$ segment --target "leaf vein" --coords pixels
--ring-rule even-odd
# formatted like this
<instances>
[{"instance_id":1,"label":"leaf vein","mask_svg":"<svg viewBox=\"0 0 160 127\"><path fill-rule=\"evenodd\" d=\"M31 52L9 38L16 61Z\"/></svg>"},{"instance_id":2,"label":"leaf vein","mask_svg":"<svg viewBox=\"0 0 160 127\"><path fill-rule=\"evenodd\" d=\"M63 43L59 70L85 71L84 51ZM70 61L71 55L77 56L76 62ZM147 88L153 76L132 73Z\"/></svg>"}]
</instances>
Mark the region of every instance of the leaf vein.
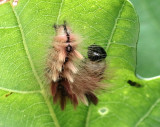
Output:
<instances>
[{"instance_id":1,"label":"leaf vein","mask_svg":"<svg viewBox=\"0 0 160 127\"><path fill-rule=\"evenodd\" d=\"M40 93L41 91L40 90L30 91L21 91L10 89L5 88L1 87L0 86L0 90L6 91L10 92L23 94L27 94Z\"/></svg>"},{"instance_id":2,"label":"leaf vein","mask_svg":"<svg viewBox=\"0 0 160 127\"><path fill-rule=\"evenodd\" d=\"M156 100L155 102L149 109L138 121L135 125L135 127L138 127L142 121L144 121L149 115L151 113L158 103L160 103L160 99Z\"/></svg>"},{"instance_id":3,"label":"leaf vein","mask_svg":"<svg viewBox=\"0 0 160 127\"><path fill-rule=\"evenodd\" d=\"M62 6L63 6L64 0L62 0L60 6L60 7L57 18L57 23L56 21L57 25L59 23L59 19L61 14Z\"/></svg>"},{"instance_id":4,"label":"leaf vein","mask_svg":"<svg viewBox=\"0 0 160 127\"><path fill-rule=\"evenodd\" d=\"M124 1L120 10L119 10L117 18L116 17L115 22L113 28L111 32L110 39L109 37L108 43L106 49L107 51L109 49L112 39L116 29L116 26L121 15L121 13L125 5L126 1L127 0L124 0Z\"/></svg>"},{"instance_id":5,"label":"leaf vein","mask_svg":"<svg viewBox=\"0 0 160 127\"><path fill-rule=\"evenodd\" d=\"M89 105L87 112L86 120L85 125L85 127L88 127L89 120L90 116L89 118L91 110L90 106Z\"/></svg>"}]
</instances>

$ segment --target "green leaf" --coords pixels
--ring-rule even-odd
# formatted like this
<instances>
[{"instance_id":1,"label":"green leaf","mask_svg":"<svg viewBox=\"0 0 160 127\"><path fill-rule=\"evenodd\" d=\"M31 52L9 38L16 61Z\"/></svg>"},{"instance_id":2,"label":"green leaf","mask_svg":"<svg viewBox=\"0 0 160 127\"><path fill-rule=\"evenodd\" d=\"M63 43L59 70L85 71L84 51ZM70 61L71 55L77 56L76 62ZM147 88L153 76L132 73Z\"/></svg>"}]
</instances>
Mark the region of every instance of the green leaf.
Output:
<instances>
[{"instance_id":1,"label":"green leaf","mask_svg":"<svg viewBox=\"0 0 160 127\"><path fill-rule=\"evenodd\" d=\"M150 1L152 0L132 0L138 12L141 25L140 30L140 36L137 51L137 73L139 76L147 78L152 77L159 75L160 75L160 68L159 64L160 60L160 54L159 49L160 45L159 41L160 39L159 34L160 36L160 26L159 21L160 23L159 9L160 11L159 7L160 1L158 0Z\"/></svg>"},{"instance_id":2,"label":"green leaf","mask_svg":"<svg viewBox=\"0 0 160 127\"><path fill-rule=\"evenodd\" d=\"M68 0L50 0L46 1L38 0L20 0L17 7L13 8L10 2L0 6L0 30L0 126L5 127L20 127L24 126L29 127L107 127L143 127L158 126L159 122L160 112L158 107L160 104L158 83L160 83L159 79L151 81L145 81L137 79L134 74L136 66L136 44L138 39L139 25L137 15L131 3L127 0L82 0L78 1ZM44 74L45 60L47 54L48 48L52 42L52 40L54 33L52 26L55 23L61 24L65 20L68 22L74 31L82 36L83 42L79 50L86 56L87 48L90 44L96 43L102 46L106 49L108 55L107 60L108 67L106 70L106 75L111 78L103 81L111 86L108 91L102 92L98 95L99 99L99 103L97 106L91 105L87 107L82 104L81 103L75 111L71 104L67 104L67 108L63 111L60 110L59 105L53 105L52 99L48 96L46 88L48 84L46 82ZM131 86L127 83L128 80L132 80L144 86L140 88L138 88Z\"/></svg>"}]
</instances>

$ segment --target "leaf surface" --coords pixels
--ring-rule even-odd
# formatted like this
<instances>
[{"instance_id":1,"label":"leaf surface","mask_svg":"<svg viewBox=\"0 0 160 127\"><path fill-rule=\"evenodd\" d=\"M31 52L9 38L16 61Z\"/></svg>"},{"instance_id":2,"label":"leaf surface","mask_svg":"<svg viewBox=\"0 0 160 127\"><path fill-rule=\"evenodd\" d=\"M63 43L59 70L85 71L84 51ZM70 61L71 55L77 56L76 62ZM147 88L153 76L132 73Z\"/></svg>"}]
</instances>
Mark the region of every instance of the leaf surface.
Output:
<instances>
[{"instance_id":1,"label":"leaf surface","mask_svg":"<svg viewBox=\"0 0 160 127\"><path fill-rule=\"evenodd\" d=\"M16 127L24 126L29 127L103 127L107 126L112 127L128 127L151 126L151 121L154 126L159 124L158 118L160 117L158 108L159 102L159 90L158 83L160 83L159 79L152 81L145 81L137 79L134 74L136 65L136 44L138 39L139 29L139 24L137 16L131 3L126 0L82 0L78 1L68 0L50 0L46 1L40 0L20 0L17 7L13 8L9 2L0 6L0 19L0 126L5 127L11 126ZM103 46L106 50L108 54L107 60L108 66L106 71L106 75L110 74L112 78L108 80L103 81L107 84L111 84L111 90L99 93L99 103L97 106L91 105L87 107L82 104L81 103L75 111L70 103L67 105L66 111L61 111L58 105L53 105L51 100L46 93L47 84L44 75L45 62L49 46L52 42L53 37L55 33L52 27L53 23L61 24L65 20L68 22L74 31L82 36L83 42L80 46L80 50L86 57L87 47L94 43ZM140 88L131 87L127 82L129 80L133 80L145 86Z\"/></svg>"}]
</instances>

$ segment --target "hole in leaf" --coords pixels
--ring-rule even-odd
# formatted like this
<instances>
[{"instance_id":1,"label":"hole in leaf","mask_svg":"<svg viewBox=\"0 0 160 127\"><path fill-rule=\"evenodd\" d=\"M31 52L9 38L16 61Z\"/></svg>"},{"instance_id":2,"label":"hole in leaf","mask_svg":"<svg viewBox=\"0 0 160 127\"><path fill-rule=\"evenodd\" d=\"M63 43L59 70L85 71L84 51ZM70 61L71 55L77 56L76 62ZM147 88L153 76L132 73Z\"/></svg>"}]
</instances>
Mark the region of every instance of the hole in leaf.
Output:
<instances>
[{"instance_id":1,"label":"hole in leaf","mask_svg":"<svg viewBox=\"0 0 160 127\"><path fill-rule=\"evenodd\" d=\"M104 115L108 113L109 112L108 108L104 107L102 108L101 108L97 111L101 114L99 115Z\"/></svg>"}]
</instances>

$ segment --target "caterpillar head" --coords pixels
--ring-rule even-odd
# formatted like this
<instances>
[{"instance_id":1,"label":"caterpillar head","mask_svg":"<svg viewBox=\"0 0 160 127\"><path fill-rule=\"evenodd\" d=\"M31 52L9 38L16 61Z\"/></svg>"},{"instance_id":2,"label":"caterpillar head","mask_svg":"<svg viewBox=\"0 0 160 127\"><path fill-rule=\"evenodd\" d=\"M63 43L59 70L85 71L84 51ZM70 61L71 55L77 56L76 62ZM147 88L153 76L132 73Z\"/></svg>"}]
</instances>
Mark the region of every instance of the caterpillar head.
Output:
<instances>
[{"instance_id":1,"label":"caterpillar head","mask_svg":"<svg viewBox=\"0 0 160 127\"><path fill-rule=\"evenodd\" d=\"M88 47L88 58L92 61L101 61L106 58L107 54L105 50L101 47L97 45L92 45Z\"/></svg>"},{"instance_id":2,"label":"caterpillar head","mask_svg":"<svg viewBox=\"0 0 160 127\"><path fill-rule=\"evenodd\" d=\"M65 21L64 20L64 24L62 25L58 25L54 24L53 28L54 26L55 30L57 35L61 35L62 37L62 35L66 36L66 33L69 34L72 32L71 28L69 27Z\"/></svg>"}]
</instances>

